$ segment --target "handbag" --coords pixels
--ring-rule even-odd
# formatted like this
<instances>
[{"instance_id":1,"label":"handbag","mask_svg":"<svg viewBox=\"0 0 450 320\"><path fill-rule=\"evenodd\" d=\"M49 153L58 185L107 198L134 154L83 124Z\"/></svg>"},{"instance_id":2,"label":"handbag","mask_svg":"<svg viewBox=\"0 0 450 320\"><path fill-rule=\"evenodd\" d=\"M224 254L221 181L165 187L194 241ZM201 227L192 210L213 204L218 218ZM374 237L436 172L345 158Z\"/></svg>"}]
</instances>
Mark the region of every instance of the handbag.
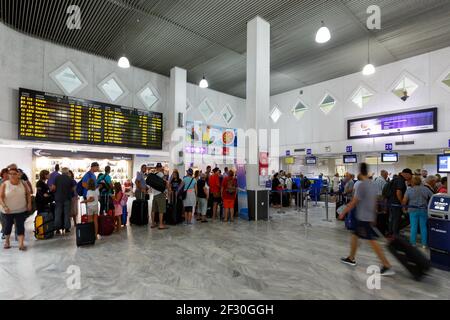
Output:
<instances>
[{"instance_id":1,"label":"handbag","mask_svg":"<svg viewBox=\"0 0 450 320\"><path fill-rule=\"evenodd\" d=\"M192 178L191 181L186 190L183 190L182 194L181 198L182 196L182 200L186 200L187 196L187 192L192 184L192 183L194 180L194 178Z\"/></svg>"}]
</instances>

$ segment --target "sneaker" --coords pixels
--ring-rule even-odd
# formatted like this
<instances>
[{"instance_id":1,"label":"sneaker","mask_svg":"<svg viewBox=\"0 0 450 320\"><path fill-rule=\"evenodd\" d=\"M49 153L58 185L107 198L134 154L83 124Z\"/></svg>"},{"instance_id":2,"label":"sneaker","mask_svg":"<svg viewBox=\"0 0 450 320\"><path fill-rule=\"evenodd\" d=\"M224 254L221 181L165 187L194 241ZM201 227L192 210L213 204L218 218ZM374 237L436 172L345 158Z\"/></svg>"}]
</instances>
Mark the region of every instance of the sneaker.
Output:
<instances>
[{"instance_id":1,"label":"sneaker","mask_svg":"<svg viewBox=\"0 0 450 320\"><path fill-rule=\"evenodd\" d=\"M392 268L388 268L383 266L381 269L380 274L383 276L391 276L395 275L395 271L392 270Z\"/></svg>"},{"instance_id":2,"label":"sneaker","mask_svg":"<svg viewBox=\"0 0 450 320\"><path fill-rule=\"evenodd\" d=\"M348 265L353 266L353 267L357 265L356 261L355 260L351 260L351 259L347 257L348 258L341 258L341 262Z\"/></svg>"}]
</instances>

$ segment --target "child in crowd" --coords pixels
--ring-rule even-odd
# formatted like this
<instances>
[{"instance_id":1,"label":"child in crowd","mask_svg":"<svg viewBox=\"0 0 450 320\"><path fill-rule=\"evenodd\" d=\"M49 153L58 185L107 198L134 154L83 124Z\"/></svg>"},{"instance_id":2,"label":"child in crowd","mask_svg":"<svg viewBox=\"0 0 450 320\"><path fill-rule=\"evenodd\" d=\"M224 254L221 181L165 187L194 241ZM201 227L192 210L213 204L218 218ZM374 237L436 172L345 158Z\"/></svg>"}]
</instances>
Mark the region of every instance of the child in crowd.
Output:
<instances>
[{"instance_id":1,"label":"child in crowd","mask_svg":"<svg viewBox=\"0 0 450 320\"><path fill-rule=\"evenodd\" d=\"M86 199L79 203L86 204L87 208L88 223L94 223L95 229L95 233L98 239L102 238L98 234L98 225L99 203L99 192L96 188L96 181L93 179L89 179L87 185L87 192Z\"/></svg>"},{"instance_id":2,"label":"child in crowd","mask_svg":"<svg viewBox=\"0 0 450 320\"><path fill-rule=\"evenodd\" d=\"M118 232L120 231L122 224L122 220L123 208L122 201L125 196L124 192L122 191L122 187L120 183L118 182L117 181L114 185L114 194L113 199L114 207L115 231Z\"/></svg>"}]
</instances>

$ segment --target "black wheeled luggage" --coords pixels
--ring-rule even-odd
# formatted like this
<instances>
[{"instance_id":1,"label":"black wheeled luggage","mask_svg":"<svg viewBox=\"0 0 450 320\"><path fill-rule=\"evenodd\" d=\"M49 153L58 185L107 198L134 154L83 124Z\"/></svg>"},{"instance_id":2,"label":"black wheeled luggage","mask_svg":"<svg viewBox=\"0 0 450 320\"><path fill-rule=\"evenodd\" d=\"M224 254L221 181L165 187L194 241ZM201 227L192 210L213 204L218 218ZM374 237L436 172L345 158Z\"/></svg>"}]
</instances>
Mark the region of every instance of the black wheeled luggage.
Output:
<instances>
[{"instance_id":1,"label":"black wheeled luggage","mask_svg":"<svg viewBox=\"0 0 450 320\"><path fill-rule=\"evenodd\" d=\"M397 237L390 241L388 245L388 249L397 259L411 274L415 280L419 281L424 276L430 268L430 262L418 249L414 247L405 239L401 237Z\"/></svg>"},{"instance_id":2,"label":"black wheeled luggage","mask_svg":"<svg viewBox=\"0 0 450 320\"><path fill-rule=\"evenodd\" d=\"M87 223L83 224L77 224L76 227L76 241L77 247L92 245L94 245L96 240L95 227L94 223Z\"/></svg>"},{"instance_id":3,"label":"black wheeled luggage","mask_svg":"<svg viewBox=\"0 0 450 320\"><path fill-rule=\"evenodd\" d=\"M149 221L148 208L148 201L144 200L135 200L132 205L132 209L130 219L130 224L132 225L143 226L148 225Z\"/></svg>"}]
</instances>

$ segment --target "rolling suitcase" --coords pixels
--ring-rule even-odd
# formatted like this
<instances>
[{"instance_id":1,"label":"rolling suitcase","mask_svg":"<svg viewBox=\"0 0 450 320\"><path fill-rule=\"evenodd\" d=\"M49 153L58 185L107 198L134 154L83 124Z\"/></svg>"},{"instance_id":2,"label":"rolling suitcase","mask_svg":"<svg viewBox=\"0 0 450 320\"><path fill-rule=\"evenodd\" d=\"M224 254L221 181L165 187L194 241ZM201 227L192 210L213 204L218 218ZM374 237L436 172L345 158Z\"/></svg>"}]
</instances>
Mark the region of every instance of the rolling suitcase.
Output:
<instances>
[{"instance_id":1,"label":"rolling suitcase","mask_svg":"<svg viewBox=\"0 0 450 320\"><path fill-rule=\"evenodd\" d=\"M98 231L101 236L109 236L113 233L115 228L115 224L114 217L109 215L104 215L106 216L98 216Z\"/></svg>"},{"instance_id":2,"label":"rolling suitcase","mask_svg":"<svg viewBox=\"0 0 450 320\"><path fill-rule=\"evenodd\" d=\"M77 247L85 246L90 245L94 245L96 240L95 229L94 223L87 223L85 224L78 224L76 227L76 241Z\"/></svg>"},{"instance_id":3,"label":"rolling suitcase","mask_svg":"<svg viewBox=\"0 0 450 320\"><path fill-rule=\"evenodd\" d=\"M390 253L394 255L399 262L407 269L416 281L420 281L427 273L430 268L431 264L427 257L423 254L416 248L411 245L405 238L401 237L395 237L393 240L387 241L387 246ZM380 238L384 238L380 231L376 228L373 228L373 230Z\"/></svg>"},{"instance_id":4,"label":"rolling suitcase","mask_svg":"<svg viewBox=\"0 0 450 320\"><path fill-rule=\"evenodd\" d=\"M397 237L388 244L388 249L407 270L408 270L417 282L424 276L430 268L430 262L418 249L414 247L405 239L400 237Z\"/></svg>"},{"instance_id":5,"label":"rolling suitcase","mask_svg":"<svg viewBox=\"0 0 450 320\"><path fill-rule=\"evenodd\" d=\"M130 220L130 224L132 225L143 226L148 225L149 221L148 208L148 201L144 200L134 200L132 206L132 210Z\"/></svg>"}]
</instances>

